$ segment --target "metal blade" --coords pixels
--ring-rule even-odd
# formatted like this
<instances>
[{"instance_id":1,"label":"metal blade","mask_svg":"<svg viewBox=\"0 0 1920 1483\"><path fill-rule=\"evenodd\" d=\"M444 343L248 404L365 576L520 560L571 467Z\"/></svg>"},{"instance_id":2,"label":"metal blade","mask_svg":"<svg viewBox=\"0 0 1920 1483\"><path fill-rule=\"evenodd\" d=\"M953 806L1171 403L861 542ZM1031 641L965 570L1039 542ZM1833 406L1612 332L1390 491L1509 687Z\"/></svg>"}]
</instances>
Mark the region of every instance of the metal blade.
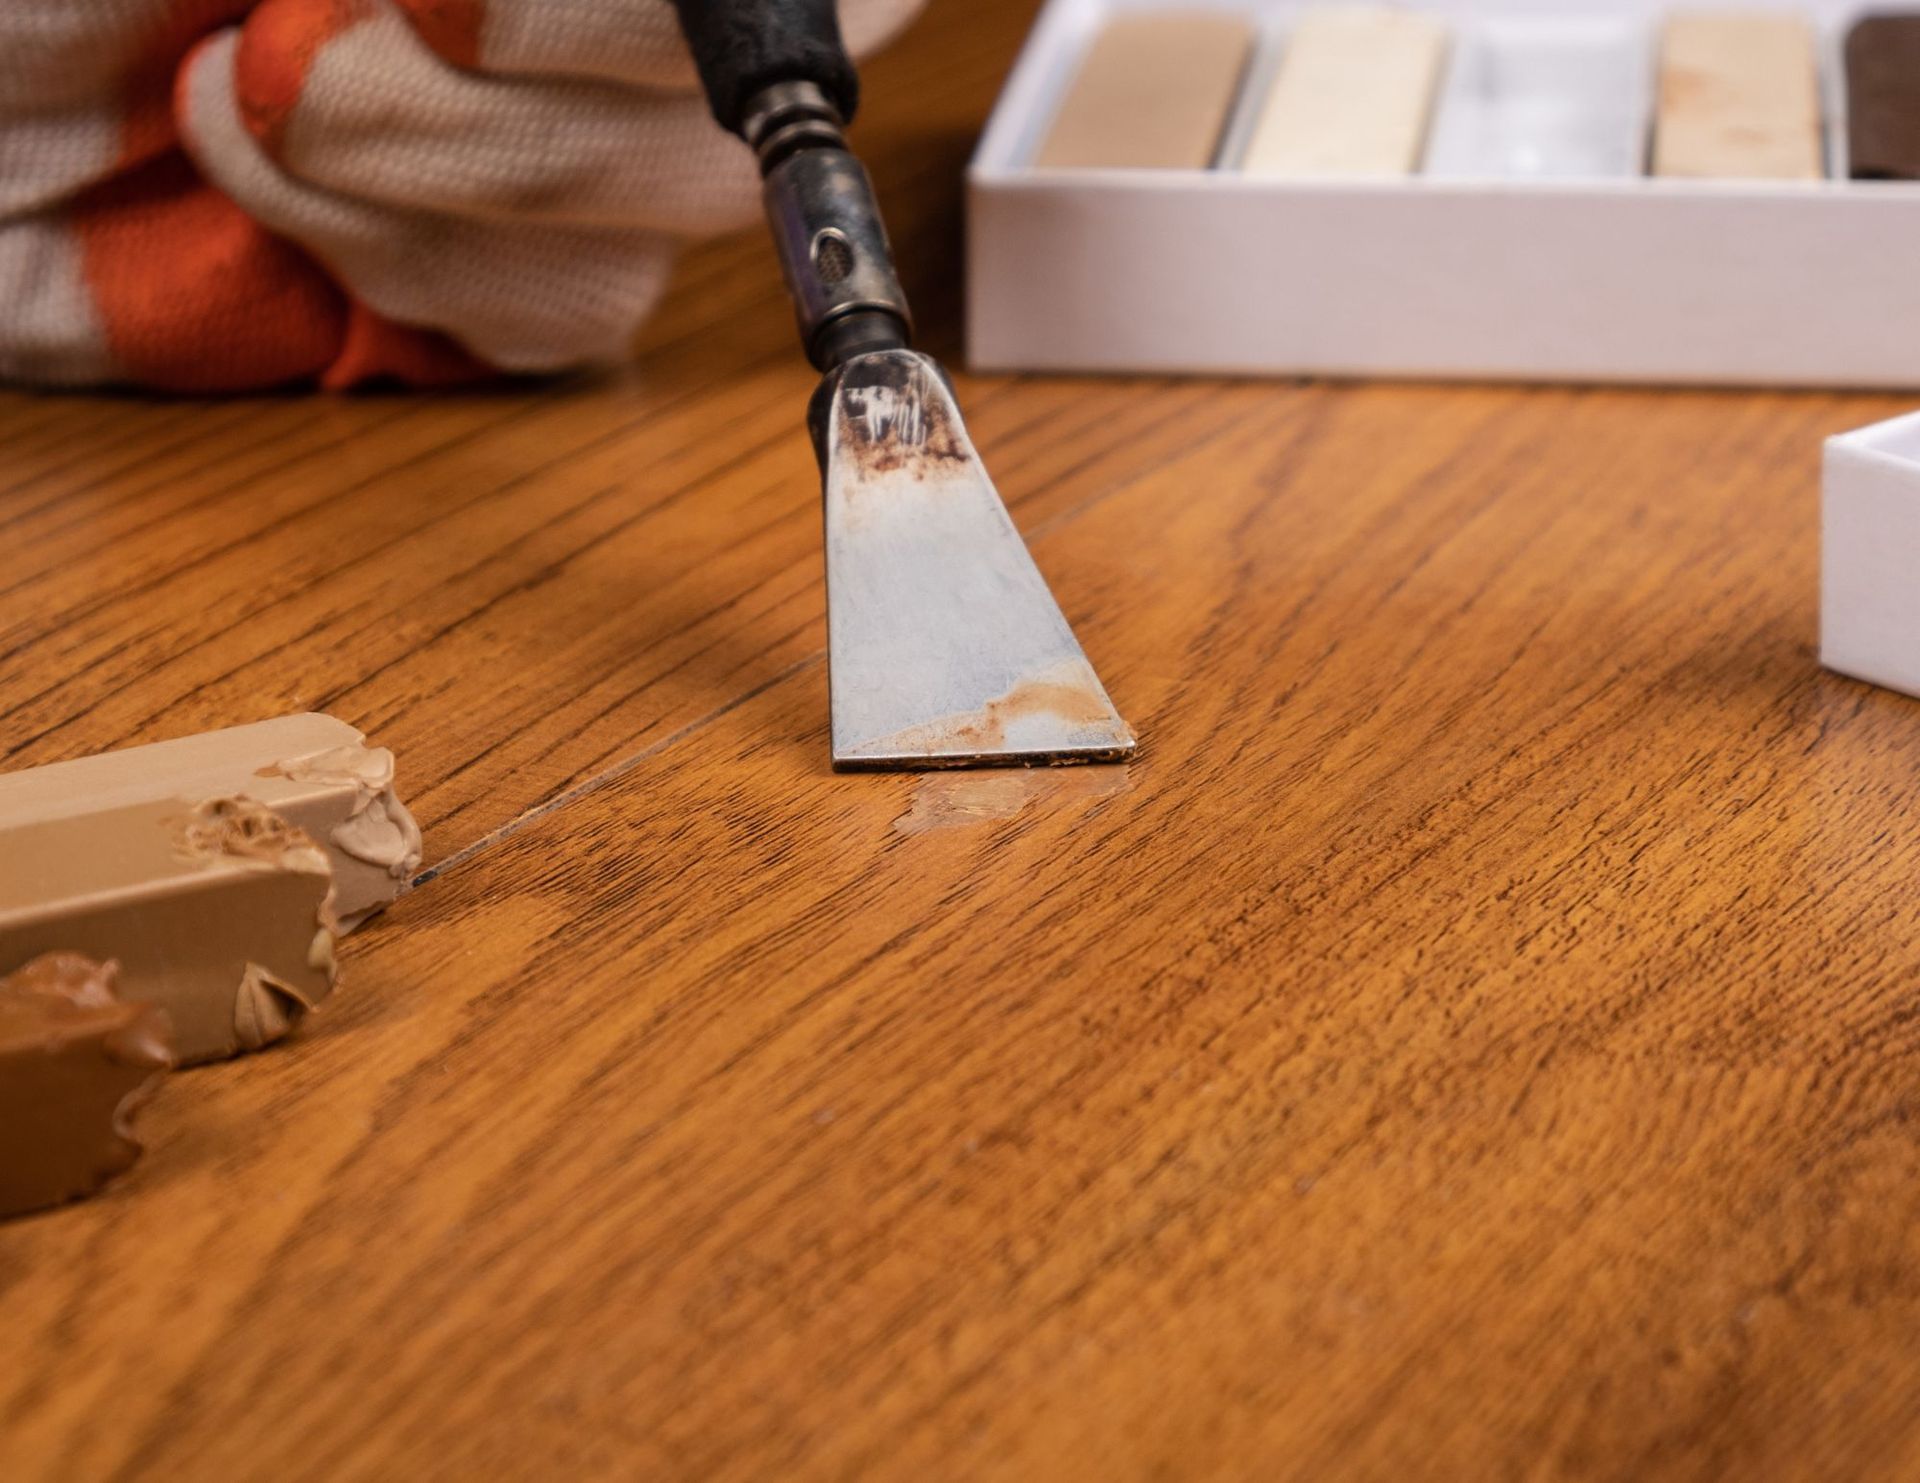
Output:
<instances>
[{"instance_id":1,"label":"metal blade","mask_svg":"<svg viewBox=\"0 0 1920 1483\"><path fill-rule=\"evenodd\" d=\"M950 390L933 360L908 350L858 356L842 369L823 423L833 760L840 769L913 769L1116 761L1131 755L1136 742L1088 662L972 446Z\"/></svg>"}]
</instances>

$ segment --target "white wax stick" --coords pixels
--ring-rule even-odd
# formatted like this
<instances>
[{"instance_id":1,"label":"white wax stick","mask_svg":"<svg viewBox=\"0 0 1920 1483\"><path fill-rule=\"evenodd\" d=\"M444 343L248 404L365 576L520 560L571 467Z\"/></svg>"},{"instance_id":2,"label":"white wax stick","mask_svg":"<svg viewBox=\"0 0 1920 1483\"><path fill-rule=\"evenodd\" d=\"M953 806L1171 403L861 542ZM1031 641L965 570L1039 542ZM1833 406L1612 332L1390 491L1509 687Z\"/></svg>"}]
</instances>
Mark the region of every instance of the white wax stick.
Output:
<instances>
[{"instance_id":1,"label":"white wax stick","mask_svg":"<svg viewBox=\"0 0 1920 1483\"><path fill-rule=\"evenodd\" d=\"M1628 178L1644 173L1649 123L1652 63L1648 33L1638 22L1614 18L1530 17L1489 20L1456 40L1453 61L1435 121L1425 167L1428 175L1458 178Z\"/></svg>"},{"instance_id":2,"label":"white wax stick","mask_svg":"<svg viewBox=\"0 0 1920 1483\"><path fill-rule=\"evenodd\" d=\"M1389 7L1354 5L1307 12L1287 41L1278 74L1252 135L1241 165L1251 175L1296 177L1391 177L1411 174L1418 166L1447 47L1446 28L1428 16Z\"/></svg>"}]
</instances>

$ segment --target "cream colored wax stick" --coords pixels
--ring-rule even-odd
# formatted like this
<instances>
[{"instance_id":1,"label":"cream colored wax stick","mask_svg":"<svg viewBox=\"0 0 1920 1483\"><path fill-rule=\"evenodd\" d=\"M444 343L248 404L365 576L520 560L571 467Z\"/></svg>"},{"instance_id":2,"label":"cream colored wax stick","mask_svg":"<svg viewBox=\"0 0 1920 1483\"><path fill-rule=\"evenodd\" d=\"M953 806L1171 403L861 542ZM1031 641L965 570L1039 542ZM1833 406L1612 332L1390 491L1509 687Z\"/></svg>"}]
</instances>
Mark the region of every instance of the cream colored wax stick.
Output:
<instances>
[{"instance_id":1,"label":"cream colored wax stick","mask_svg":"<svg viewBox=\"0 0 1920 1483\"><path fill-rule=\"evenodd\" d=\"M25 809L0 824L0 972L11 971L47 953L70 952L118 965L121 998L164 1008L172 1025L175 1051L183 1064L259 1048L281 1037L335 986L329 859L311 840L261 804L236 798L189 804L172 799L35 818Z\"/></svg>"},{"instance_id":2,"label":"cream colored wax stick","mask_svg":"<svg viewBox=\"0 0 1920 1483\"><path fill-rule=\"evenodd\" d=\"M1254 43L1253 25L1242 16L1186 11L1119 15L1107 23L1090 48L1064 98L1034 161L1040 168L1139 168L1204 169L1211 165Z\"/></svg>"},{"instance_id":3,"label":"cream colored wax stick","mask_svg":"<svg viewBox=\"0 0 1920 1483\"><path fill-rule=\"evenodd\" d=\"M311 837L331 858L335 891L334 909L345 932L404 892L420 863L420 833L394 792L395 764L391 751L369 746L359 730L329 715L305 713L0 775L0 829L29 819L43 821L139 802L243 797L262 804Z\"/></svg>"},{"instance_id":4,"label":"cream colored wax stick","mask_svg":"<svg viewBox=\"0 0 1920 1483\"><path fill-rule=\"evenodd\" d=\"M1825 176L1819 77L1815 38L1807 21L1794 13L1758 12L1690 12L1669 18L1661 42L1653 169L1656 176L1691 178L1816 180Z\"/></svg>"},{"instance_id":5,"label":"cream colored wax stick","mask_svg":"<svg viewBox=\"0 0 1920 1483\"><path fill-rule=\"evenodd\" d=\"M1446 62L1448 38L1445 28L1430 16L1391 7L1354 5L1308 11L1286 41L1278 74L1252 133L1241 164L1248 175L1302 178L1405 176L1418 169L1433 103Z\"/></svg>"}]
</instances>

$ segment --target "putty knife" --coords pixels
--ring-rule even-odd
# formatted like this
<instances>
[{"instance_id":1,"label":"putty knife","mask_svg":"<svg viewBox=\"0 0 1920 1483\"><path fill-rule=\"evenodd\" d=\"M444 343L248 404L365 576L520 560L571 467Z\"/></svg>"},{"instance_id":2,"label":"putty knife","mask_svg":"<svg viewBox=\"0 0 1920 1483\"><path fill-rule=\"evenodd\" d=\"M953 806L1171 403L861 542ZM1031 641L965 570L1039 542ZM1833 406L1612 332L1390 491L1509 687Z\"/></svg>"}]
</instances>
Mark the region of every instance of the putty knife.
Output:
<instances>
[{"instance_id":1,"label":"putty knife","mask_svg":"<svg viewBox=\"0 0 1920 1483\"><path fill-rule=\"evenodd\" d=\"M847 145L842 128L857 104L857 77L841 42L833 0L675 0L717 120L756 151L764 181L764 199L807 353L823 377L808 414L824 482L833 763L839 769L911 769L1116 761L1136 746L1035 565L968 437L945 372L930 357L907 348L911 321L868 176Z\"/></svg>"}]
</instances>

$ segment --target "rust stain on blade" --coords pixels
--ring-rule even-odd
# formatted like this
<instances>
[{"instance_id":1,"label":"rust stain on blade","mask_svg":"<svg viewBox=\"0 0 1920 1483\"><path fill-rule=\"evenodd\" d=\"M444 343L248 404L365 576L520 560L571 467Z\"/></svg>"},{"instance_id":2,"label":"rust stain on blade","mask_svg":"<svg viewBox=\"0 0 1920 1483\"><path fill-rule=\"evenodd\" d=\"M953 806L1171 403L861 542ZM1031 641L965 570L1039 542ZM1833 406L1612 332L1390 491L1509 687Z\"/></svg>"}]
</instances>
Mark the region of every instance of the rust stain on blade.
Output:
<instances>
[{"instance_id":1,"label":"rust stain on blade","mask_svg":"<svg viewBox=\"0 0 1920 1483\"><path fill-rule=\"evenodd\" d=\"M1020 718L1047 716L1075 726L1099 725L1111 715L1111 706L1104 697L1091 693L1083 686L1059 683L1027 682L985 706L978 716L950 726L942 739L958 747L992 748L1005 744L1007 725ZM939 735L939 727L927 728Z\"/></svg>"},{"instance_id":2,"label":"rust stain on blade","mask_svg":"<svg viewBox=\"0 0 1920 1483\"><path fill-rule=\"evenodd\" d=\"M945 389L933 384L937 374L920 361L877 357L873 365L855 365L837 396L839 447L858 483L884 476L902 476L922 480L948 467L970 463L974 453L951 412Z\"/></svg>"},{"instance_id":3,"label":"rust stain on blade","mask_svg":"<svg viewBox=\"0 0 1920 1483\"><path fill-rule=\"evenodd\" d=\"M1017 751L1075 750L1086 746L1079 738L1090 732L1109 731L1115 753L1130 748L1133 740L1089 668L1075 677L1043 676L1024 681L975 712L956 715L901 731L859 751L864 755L915 755L937 763L945 756L963 761L974 756ZM1052 746L1030 747L1010 741L1010 730L1030 721L1052 722L1062 734Z\"/></svg>"}]
</instances>

